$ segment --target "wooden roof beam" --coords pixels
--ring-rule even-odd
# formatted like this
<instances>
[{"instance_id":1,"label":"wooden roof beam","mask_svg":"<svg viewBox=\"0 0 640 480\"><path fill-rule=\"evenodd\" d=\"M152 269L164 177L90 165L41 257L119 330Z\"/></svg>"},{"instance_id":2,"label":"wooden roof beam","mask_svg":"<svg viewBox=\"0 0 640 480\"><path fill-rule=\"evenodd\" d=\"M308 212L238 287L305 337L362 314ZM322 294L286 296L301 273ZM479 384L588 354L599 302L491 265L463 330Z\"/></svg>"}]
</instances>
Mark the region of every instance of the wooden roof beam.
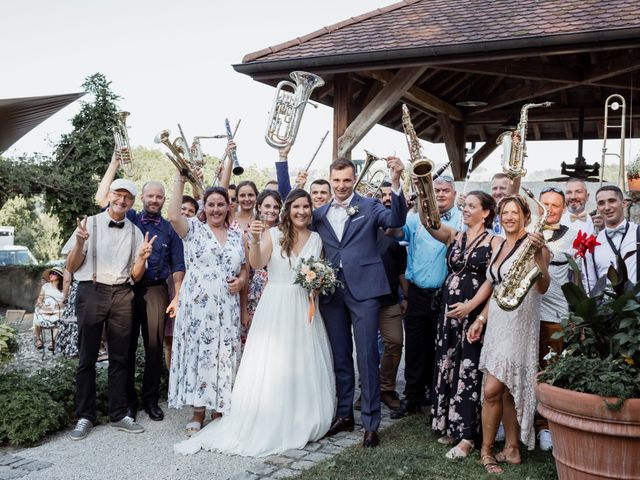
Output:
<instances>
[{"instance_id":1,"label":"wooden roof beam","mask_svg":"<svg viewBox=\"0 0 640 480\"><path fill-rule=\"evenodd\" d=\"M434 114L445 113L454 120L459 121L463 121L464 117L461 110L438 97L416 86L411 86L405 93L402 98L403 101L414 104L418 108L428 113ZM388 83L393 76L392 72L381 70L377 70L367 73L372 77L384 84Z\"/></svg>"},{"instance_id":2,"label":"wooden roof beam","mask_svg":"<svg viewBox=\"0 0 640 480\"><path fill-rule=\"evenodd\" d=\"M581 77L580 71L574 68L569 68L559 65L546 64L544 65L520 61L505 60L498 62L467 62L463 64L452 64L438 65L439 69L471 73L512 77L517 78L537 80L544 80L565 83L580 83Z\"/></svg>"},{"instance_id":3,"label":"wooden roof beam","mask_svg":"<svg viewBox=\"0 0 640 480\"><path fill-rule=\"evenodd\" d=\"M338 157L344 155L351 151L355 146L366 134L402 97L414 83L426 70L426 66L399 69L371 101L367 104L339 138L337 142L336 152Z\"/></svg>"},{"instance_id":4,"label":"wooden roof beam","mask_svg":"<svg viewBox=\"0 0 640 480\"><path fill-rule=\"evenodd\" d=\"M472 171L476 170L490 155L498 146L496 142L497 138L504 132L501 130L499 130L486 139L486 142L473 154L472 161L473 167ZM466 175L466 170L469 164L465 164L464 169L463 167L465 177Z\"/></svg>"}]
</instances>

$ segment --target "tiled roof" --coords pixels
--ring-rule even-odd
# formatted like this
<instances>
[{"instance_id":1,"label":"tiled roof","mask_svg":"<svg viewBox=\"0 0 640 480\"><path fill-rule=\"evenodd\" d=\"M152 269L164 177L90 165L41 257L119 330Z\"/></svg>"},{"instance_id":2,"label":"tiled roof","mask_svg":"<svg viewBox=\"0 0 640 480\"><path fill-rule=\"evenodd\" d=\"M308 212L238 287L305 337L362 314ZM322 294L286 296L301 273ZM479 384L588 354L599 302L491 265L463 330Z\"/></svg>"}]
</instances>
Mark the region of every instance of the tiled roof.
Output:
<instances>
[{"instance_id":1,"label":"tiled roof","mask_svg":"<svg viewBox=\"0 0 640 480\"><path fill-rule=\"evenodd\" d=\"M308 58L404 49L447 46L574 34L591 33L640 27L640 2L636 0L523 0L516 2L509 0L404 0L398 3L340 22L287 42L246 55L242 63Z\"/></svg>"}]
</instances>

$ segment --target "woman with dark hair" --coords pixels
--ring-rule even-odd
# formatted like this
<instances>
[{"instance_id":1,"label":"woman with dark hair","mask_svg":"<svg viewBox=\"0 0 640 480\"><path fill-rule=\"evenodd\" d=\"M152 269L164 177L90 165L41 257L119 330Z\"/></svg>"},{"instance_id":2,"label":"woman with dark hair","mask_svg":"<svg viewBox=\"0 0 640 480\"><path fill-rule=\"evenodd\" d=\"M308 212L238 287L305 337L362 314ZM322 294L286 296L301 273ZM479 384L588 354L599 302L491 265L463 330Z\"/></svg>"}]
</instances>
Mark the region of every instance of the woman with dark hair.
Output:
<instances>
[{"instance_id":1,"label":"woman with dark hair","mask_svg":"<svg viewBox=\"0 0 640 480\"><path fill-rule=\"evenodd\" d=\"M258 194L258 190L255 183L249 180L246 180L239 183L236 190L236 196L239 209L235 216L238 228L243 232L247 232L251 223L256 219L255 212L256 201Z\"/></svg>"},{"instance_id":2,"label":"woman with dark hair","mask_svg":"<svg viewBox=\"0 0 640 480\"><path fill-rule=\"evenodd\" d=\"M495 200L483 191L472 191L466 196L462 214L466 230L459 232L443 224L439 230L428 229L431 235L448 246L446 257L448 273L443 289L442 298L444 307L443 314L438 320L436 342L434 389L432 408L432 429L440 435L439 442L445 444L457 444L445 455L450 459L465 458L473 449L475 438L479 432L480 400L482 376L478 369L482 343L470 344L466 338L467 331L479 315L492 291L491 283L486 280L486 271L493 249L498 247L502 240L488 233L486 228L491 228L495 212Z\"/></svg>"},{"instance_id":3,"label":"woman with dark hair","mask_svg":"<svg viewBox=\"0 0 640 480\"><path fill-rule=\"evenodd\" d=\"M35 346L40 351L44 346L42 338L42 328L48 328L53 329L52 334L52 343L48 348L51 352L54 348L54 338L57 333L56 328L59 324L63 307L64 294L63 293L63 270L57 267L53 267L45 270L42 275L43 280L45 280L35 304L33 323L35 335Z\"/></svg>"},{"instance_id":4,"label":"woman with dark hair","mask_svg":"<svg viewBox=\"0 0 640 480\"><path fill-rule=\"evenodd\" d=\"M255 312L268 278L266 265L265 268L249 268L249 280L247 290L247 308L246 319L243 325L241 337L243 346L245 344L247 335ZM263 222L266 231L275 226L278 222L282 201L278 192L274 190L265 190L258 195L256 203L256 218ZM245 239L248 252L252 246L251 245L248 233Z\"/></svg>"},{"instance_id":5,"label":"woman with dark hair","mask_svg":"<svg viewBox=\"0 0 640 480\"><path fill-rule=\"evenodd\" d=\"M240 339L240 292L246 283L245 252L241 232L229 226L230 208L226 189L219 187L208 188L203 194L203 208L194 219L181 215L181 202L185 179L183 175L177 175L169 207L168 218L176 232L183 240L186 274L180 289L177 313L174 327L169 387L169 406L179 408L185 405L194 406L193 417L186 427L188 434L200 431L207 407L213 410L212 419L227 413L230 408L231 391L241 356Z\"/></svg>"},{"instance_id":6,"label":"woman with dark hair","mask_svg":"<svg viewBox=\"0 0 640 480\"><path fill-rule=\"evenodd\" d=\"M262 221L254 221L250 227L252 247L249 254L251 265L257 269L268 265L269 279L255 314L232 395L230 414L210 424L199 434L175 446L177 453L192 454L202 448L247 456L261 457L294 449L302 449L308 442L320 439L329 429L336 402L336 395L331 352L327 335L320 313L316 311L312 320L308 319L309 298L306 290L294 283L296 266L301 259L321 257L322 243L318 234L308 229L312 214L311 198L305 190L295 189L288 196L284 206L281 223L266 233Z\"/></svg>"},{"instance_id":7,"label":"woman with dark hair","mask_svg":"<svg viewBox=\"0 0 640 480\"><path fill-rule=\"evenodd\" d=\"M504 472L498 463L520 464L521 460L519 449L519 440L533 450L535 443L534 418L536 401L534 389L538 358L540 296L547 291L550 280L548 271L549 255L543 235L539 232L528 234L525 230L531 219L531 211L526 201L517 194L501 199L498 210L501 225L505 233L505 240L493 255L487 270L487 278L494 286L501 283L514 261L518 258L527 237L536 250L530 264L523 268L526 272L537 264L542 274L517 308L512 311L503 311L492 297L485 305L482 315L478 317L467 333L467 340L472 343L479 342L486 323L479 367L484 375L482 415L483 439L481 453L481 462L488 474L498 474ZM492 450L496 432L502 419L505 432L505 445L503 451L494 456Z\"/></svg>"}]
</instances>

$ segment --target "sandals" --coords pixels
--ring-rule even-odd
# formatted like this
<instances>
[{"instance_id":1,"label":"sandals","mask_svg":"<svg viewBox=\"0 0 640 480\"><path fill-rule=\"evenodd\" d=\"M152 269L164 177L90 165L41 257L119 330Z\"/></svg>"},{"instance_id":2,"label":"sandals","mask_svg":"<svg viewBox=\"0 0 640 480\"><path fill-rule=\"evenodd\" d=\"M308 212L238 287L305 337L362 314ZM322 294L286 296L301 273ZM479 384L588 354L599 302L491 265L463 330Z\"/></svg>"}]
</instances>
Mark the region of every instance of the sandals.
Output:
<instances>
[{"instance_id":1,"label":"sandals","mask_svg":"<svg viewBox=\"0 0 640 480\"><path fill-rule=\"evenodd\" d=\"M37 350L42 350L44 346L44 344L42 340L40 339L36 339L35 342L35 346Z\"/></svg>"},{"instance_id":2,"label":"sandals","mask_svg":"<svg viewBox=\"0 0 640 480\"><path fill-rule=\"evenodd\" d=\"M472 452L474 448L474 443L466 439L462 439L459 444L455 446L446 453L446 458L452 460L456 460L465 458ZM464 443L470 447L470 448L467 452L459 446Z\"/></svg>"},{"instance_id":3,"label":"sandals","mask_svg":"<svg viewBox=\"0 0 640 480\"><path fill-rule=\"evenodd\" d=\"M515 450L519 451L519 447L505 446L502 451L495 455L495 460L499 463L503 463L515 465L521 463L521 459L519 454L517 460L512 460L514 459L509 458L505 452L508 450Z\"/></svg>"},{"instance_id":4,"label":"sandals","mask_svg":"<svg viewBox=\"0 0 640 480\"><path fill-rule=\"evenodd\" d=\"M505 471L499 466L495 457L490 454L481 456L480 463L484 468L487 474L501 474Z\"/></svg>"},{"instance_id":5,"label":"sandals","mask_svg":"<svg viewBox=\"0 0 640 480\"><path fill-rule=\"evenodd\" d=\"M185 426L185 432L188 437L190 437L194 434L200 431L202 427L202 422L192 421Z\"/></svg>"}]
</instances>

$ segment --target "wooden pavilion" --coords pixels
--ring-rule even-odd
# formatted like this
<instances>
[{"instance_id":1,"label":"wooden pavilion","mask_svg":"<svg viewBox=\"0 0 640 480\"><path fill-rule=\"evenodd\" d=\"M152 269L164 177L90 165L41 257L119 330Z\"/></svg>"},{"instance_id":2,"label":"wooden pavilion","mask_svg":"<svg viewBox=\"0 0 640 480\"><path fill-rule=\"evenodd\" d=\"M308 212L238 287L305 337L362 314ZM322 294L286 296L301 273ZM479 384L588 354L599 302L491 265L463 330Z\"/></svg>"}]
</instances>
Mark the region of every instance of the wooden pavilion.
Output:
<instances>
[{"instance_id":1,"label":"wooden pavilion","mask_svg":"<svg viewBox=\"0 0 640 480\"><path fill-rule=\"evenodd\" d=\"M640 126L640 6L639 0L527 0L515 3L507 0L404 0L390 6L357 16L278 45L248 54L234 68L258 81L274 86L295 70L310 71L323 77L326 85L313 91L312 100L334 108L334 155L348 155L376 122L402 132L401 102L411 106L413 123L420 138L432 142L444 142L455 176L459 179L465 175L465 142L486 142L474 155L473 166L477 167L495 148L497 135L518 123L521 106L529 102L553 101L553 107L529 110L529 139L538 140L603 138L604 100L612 93L622 94L627 100L627 132L635 134Z\"/></svg>"}]
</instances>

